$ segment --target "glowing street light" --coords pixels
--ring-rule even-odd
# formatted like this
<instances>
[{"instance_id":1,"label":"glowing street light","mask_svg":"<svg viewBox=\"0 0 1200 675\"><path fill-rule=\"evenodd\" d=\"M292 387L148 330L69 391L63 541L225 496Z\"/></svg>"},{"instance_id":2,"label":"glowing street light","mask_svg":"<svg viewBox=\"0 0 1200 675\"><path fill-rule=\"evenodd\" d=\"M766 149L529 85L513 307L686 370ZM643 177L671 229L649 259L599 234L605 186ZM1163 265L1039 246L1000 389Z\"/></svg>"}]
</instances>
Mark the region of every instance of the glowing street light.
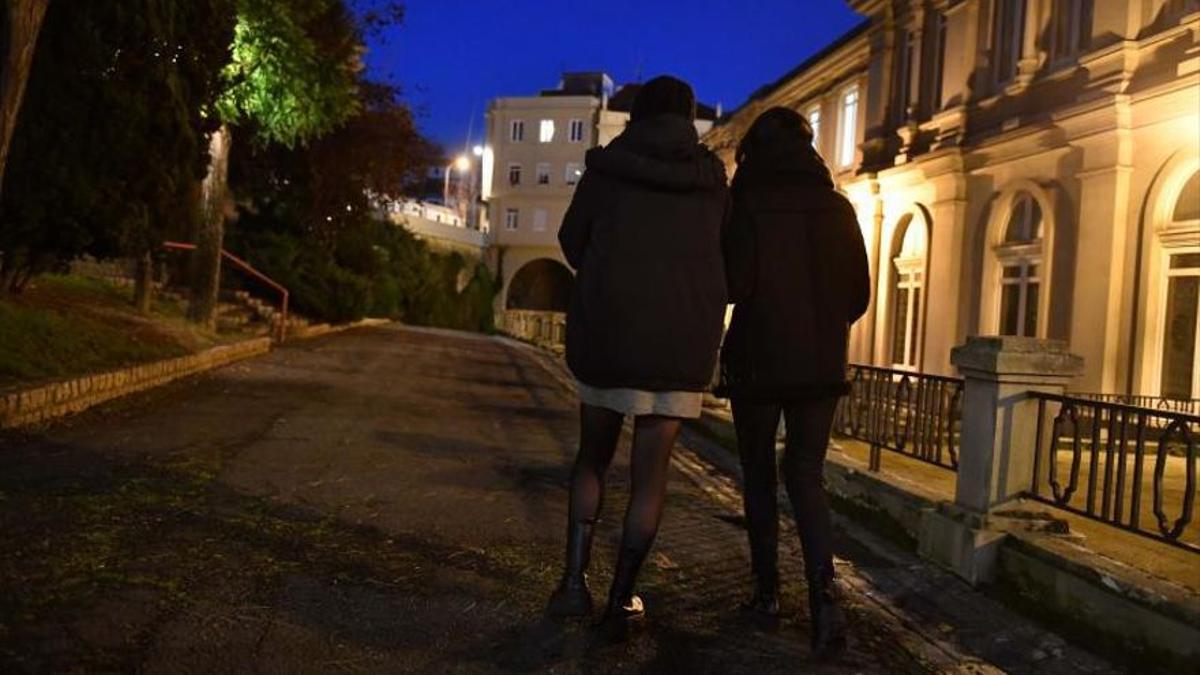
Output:
<instances>
[{"instance_id":1,"label":"glowing street light","mask_svg":"<svg viewBox=\"0 0 1200 675\"><path fill-rule=\"evenodd\" d=\"M482 157L484 153L484 147L481 145L474 145L472 151L475 157Z\"/></svg>"},{"instance_id":2,"label":"glowing street light","mask_svg":"<svg viewBox=\"0 0 1200 675\"><path fill-rule=\"evenodd\" d=\"M450 175L453 170L457 170L460 174L464 174L471 169L471 160L467 155L463 154L456 157L446 168L444 175L443 198L443 204L448 206L450 201Z\"/></svg>"}]
</instances>

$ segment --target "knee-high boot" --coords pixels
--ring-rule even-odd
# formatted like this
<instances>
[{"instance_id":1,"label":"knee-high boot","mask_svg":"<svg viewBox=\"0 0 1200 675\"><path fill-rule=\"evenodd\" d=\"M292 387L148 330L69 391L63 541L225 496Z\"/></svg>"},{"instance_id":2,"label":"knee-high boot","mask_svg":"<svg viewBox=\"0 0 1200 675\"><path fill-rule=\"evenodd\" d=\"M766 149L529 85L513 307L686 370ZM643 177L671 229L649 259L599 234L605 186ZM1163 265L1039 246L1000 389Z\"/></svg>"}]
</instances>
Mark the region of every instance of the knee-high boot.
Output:
<instances>
[{"instance_id":1,"label":"knee-high boot","mask_svg":"<svg viewBox=\"0 0 1200 675\"><path fill-rule=\"evenodd\" d=\"M778 527L764 527L748 523L752 568L755 580L754 594L748 602L742 608L770 617L778 616L780 610L779 601L778 542Z\"/></svg>"},{"instance_id":2,"label":"knee-high boot","mask_svg":"<svg viewBox=\"0 0 1200 675\"><path fill-rule=\"evenodd\" d=\"M564 618L585 616L591 612L593 603L586 577L586 572L589 564L594 528L594 524L589 522L570 522L568 526L565 569L558 586L550 598L547 609L549 615Z\"/></svg>"}]
</instances>

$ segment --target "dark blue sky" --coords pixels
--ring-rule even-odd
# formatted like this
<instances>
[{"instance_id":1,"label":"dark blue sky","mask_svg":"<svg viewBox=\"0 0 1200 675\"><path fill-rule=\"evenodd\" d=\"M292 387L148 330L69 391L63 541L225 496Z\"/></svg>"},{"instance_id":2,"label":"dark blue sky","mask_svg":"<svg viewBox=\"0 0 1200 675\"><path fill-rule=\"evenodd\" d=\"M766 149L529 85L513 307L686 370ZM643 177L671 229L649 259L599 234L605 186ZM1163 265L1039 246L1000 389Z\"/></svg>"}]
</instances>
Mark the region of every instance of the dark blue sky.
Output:
<instances>
[{"instance_id":1,"label":"dark blue sky","mask_svg":"<svg viewBox=\"0 0 1200 675\"><path fill-rule=\"evenodd\" d=\"M487 100L500 96L529 95L556 85L561 71L604 70L619 84L668 72L692 82L700 99L711 104L722 103L727 111L742 103L753 90L778 77L860 22L843 0L602 0L593 3L574 0L408 0L405 23L372 45L366 61L373 77L398 82L416 111L423 131L451 151L465 146L470 122L474 119L474 140L479 140Z\"/></svg>"}]
</instances>

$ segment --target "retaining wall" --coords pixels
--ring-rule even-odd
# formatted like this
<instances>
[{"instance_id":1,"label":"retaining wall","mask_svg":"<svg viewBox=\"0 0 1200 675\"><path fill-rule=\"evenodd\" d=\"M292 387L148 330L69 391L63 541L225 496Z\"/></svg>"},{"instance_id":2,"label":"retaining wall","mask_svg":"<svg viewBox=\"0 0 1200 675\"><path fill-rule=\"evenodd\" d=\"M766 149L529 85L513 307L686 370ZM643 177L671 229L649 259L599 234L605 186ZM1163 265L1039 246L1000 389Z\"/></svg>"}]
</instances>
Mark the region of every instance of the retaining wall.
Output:
<instances>
[{"instance_id":1,"label":"retaining wall","mask_svg":"<svg viewBox=\"0 0 1200 675\"><path fill-rule=\"evenodd\" d=\"M165 384L174 380L269 352L271 347L270 338L261 338L213 348L199 353L44 385L0 396L0 429L12 428L31 424L82 411L103 402Z\"/></svg>"}]
</instances>

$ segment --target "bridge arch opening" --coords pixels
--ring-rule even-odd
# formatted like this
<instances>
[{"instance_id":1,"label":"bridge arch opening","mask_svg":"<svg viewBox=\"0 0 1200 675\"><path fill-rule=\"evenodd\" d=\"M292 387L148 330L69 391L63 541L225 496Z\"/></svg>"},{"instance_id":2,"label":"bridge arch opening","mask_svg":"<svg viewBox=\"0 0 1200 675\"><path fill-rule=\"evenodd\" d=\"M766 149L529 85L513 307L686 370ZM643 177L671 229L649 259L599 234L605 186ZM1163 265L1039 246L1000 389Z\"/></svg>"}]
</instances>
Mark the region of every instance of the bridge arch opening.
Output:
<instances>
[{"instance_id":1,"label":"bridge arch opening","mask_svg":"<svg viewBox=\"0 0 1200 675\"><path fill-rule=\"evenodd\" d=\"M525 264L515 274L509 284L505 309L566 312L569 305L571 290L574 280L572 273L566 266L552 259L540 258Z\"/></svg>"}]
</instances>

